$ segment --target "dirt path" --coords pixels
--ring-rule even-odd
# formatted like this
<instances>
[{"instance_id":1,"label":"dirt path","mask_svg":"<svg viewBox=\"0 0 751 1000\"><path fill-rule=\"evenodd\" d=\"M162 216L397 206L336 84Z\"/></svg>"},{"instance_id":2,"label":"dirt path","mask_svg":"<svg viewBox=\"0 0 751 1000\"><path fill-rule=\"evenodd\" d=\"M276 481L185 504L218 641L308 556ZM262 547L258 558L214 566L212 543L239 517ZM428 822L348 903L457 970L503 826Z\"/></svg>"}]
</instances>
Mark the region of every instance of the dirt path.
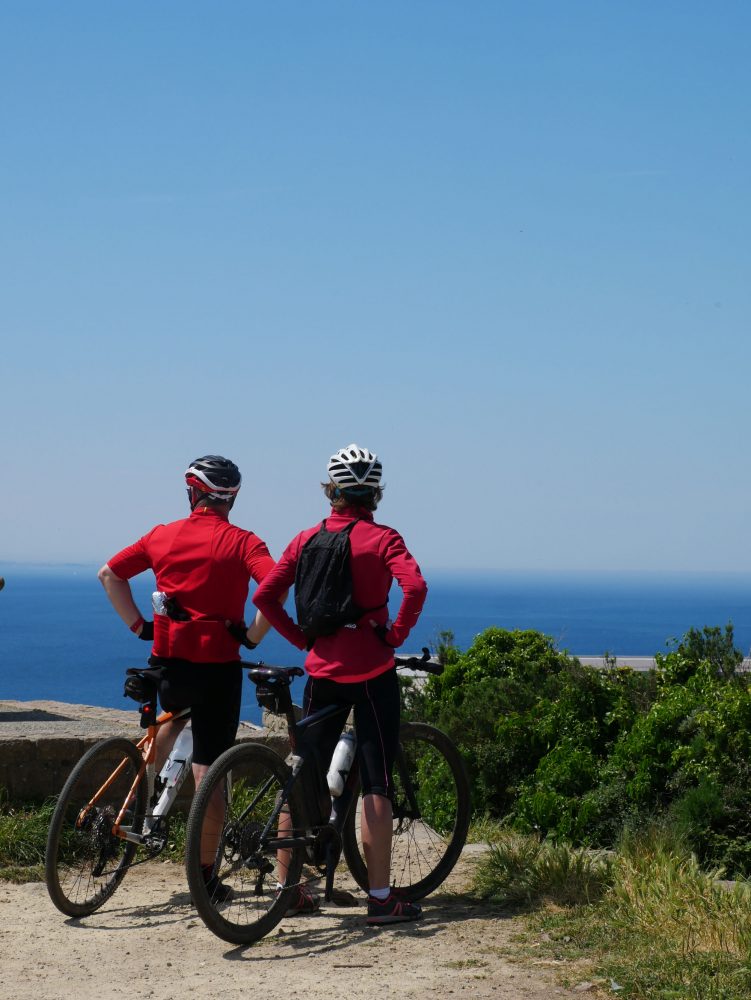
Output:
<instances>
[{"instance_id":1,"label":"dirt path","mask_svg":"<svg viewBox=\"0 0 751 1000\"><path fill-rule=\"evenodd\" d=\"M500 1000L536 1000L582 996L557 985L549 967L514 961L513 937L520 925L461 895L472 863L465 860L445 888L426 901L423 921L389 929L372 929L365 924L363 907L329 907L319 915L285 920L270 937L249 948L233 948L211 934L192 910L182 868L168 863L152 863L132 870L114 897L99 912L82 921L67 920L53 906L42 883L15 885L0 881L0 961L4 995L19 1000L110 1000L114 998L173 1000L198 995L224 1000L247 1000L248 996L313 1000L381 997L419 998L496 998ZM356 889L342 878L342 888Z\"/></svg>"}]
</instances>

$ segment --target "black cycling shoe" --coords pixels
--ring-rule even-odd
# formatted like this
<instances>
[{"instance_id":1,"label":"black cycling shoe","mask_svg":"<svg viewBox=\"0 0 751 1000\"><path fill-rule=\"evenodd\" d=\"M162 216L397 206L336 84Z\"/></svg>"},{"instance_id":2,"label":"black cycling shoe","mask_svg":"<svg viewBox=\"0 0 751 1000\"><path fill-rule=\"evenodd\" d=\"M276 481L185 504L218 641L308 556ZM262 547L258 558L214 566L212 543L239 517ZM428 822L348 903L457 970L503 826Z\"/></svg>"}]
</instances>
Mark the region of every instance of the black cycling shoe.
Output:
<instances>
[{"instance_id":1,"label":"black cycling shoe","mask_svg":"<svg viewBox=\"0 0 751 1000\"><path fill-rule=\"evenodd\" d=\"M368 912L366 920L367 924L373 926L380 926L397 923L417 920L422 917L422 909L418 904L410 902L401 895L396 894L392 891L384 901L371 896L368 897Z\"/></svg>"}]
</instances>

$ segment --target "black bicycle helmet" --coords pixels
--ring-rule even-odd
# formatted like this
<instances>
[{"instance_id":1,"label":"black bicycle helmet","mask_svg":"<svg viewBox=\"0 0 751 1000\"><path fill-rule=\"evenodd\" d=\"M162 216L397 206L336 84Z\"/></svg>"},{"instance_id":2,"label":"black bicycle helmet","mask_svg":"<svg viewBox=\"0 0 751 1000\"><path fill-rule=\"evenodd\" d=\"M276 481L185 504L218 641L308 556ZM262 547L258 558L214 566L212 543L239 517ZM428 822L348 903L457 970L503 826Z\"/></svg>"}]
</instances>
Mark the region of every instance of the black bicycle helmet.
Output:
<instances>
[{"instance_id":1,"label":"black bicycle helmet","mask_svg":"<svg viewBox=\"0 0 751 1000\"><path fill-rule=\"evenodd\" d=\"M207 498L223 501L229 501L238 493L241 483L241 475L237 466L230 460L218 455L207 455L192 461L185 474L186 483L197 490Z\"/></svg>"}]
</instances>

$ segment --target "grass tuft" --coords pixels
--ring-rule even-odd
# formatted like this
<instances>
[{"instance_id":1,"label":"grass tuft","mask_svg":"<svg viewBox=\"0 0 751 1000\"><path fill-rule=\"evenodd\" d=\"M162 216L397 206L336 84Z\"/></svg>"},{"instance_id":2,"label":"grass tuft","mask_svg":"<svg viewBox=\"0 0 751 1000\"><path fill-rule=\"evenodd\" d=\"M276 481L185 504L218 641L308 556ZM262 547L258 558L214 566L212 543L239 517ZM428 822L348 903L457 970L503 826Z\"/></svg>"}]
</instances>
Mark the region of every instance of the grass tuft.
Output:
<instances>
[{"instance_id":1,"label":"grass tuft","mask_svg":"<svg viewBox=\"0 0 751 1000\"><path fill-rule=\"evenodd\" d=\"M0 800L0 877L26 881L27 877L19 878L19 871L29 868L40 872L43 867L48 827L54 806L52 800L40 805L9 804L6 800Z\"/></svg>"},{"instance_id":2,"label":"grass tuft","mask_svg":"<svg viewBox=\"0 0 751 1000\"><path fill-rule=\"evenodd\" d=\"M668 831L653 827L625 839L612 865L612 885L597 904L544 913L536 919L552 951L566 959L587 960L595 973L622 985L619 995L630 1000L747 1000L751 993L751 889L746 882L731 884L718 881L718 872L703 872L692 854Z\"/></svg>"},{"instance_id":3,"label":"grass tuft","mask_svg":"<svg viewBox=\"0 0 751 1000\"><path fill-rule=\"evenodd\" d=\"M607 855L555 844L535 837L521 835L509 830L499 830L490 845L488 853L479 864L475 875L473 887L478 897L503 906L534 906L546 901L565 906L569 906L595 902L600 899L612 883L612 861Z\"/></svg>"},{"instance_id":4,"label":"grass tuft","mask_svg":"<svg viewBox=\"0 0 751 1000\"><path fill-rule=\"evenodd\" d=\"M55 804L53 799L37 804L10 803L0 788L0 879L19 883L43 880L46 845L49 826ZM179 812L174 812L170 818L168 842L160 857L182 864L184 858L186 817Z\"/></svg>"},{"instance_id":5,"label":"grass tuft","mask_svg":"<svg viewBox=\"0 0 751 1000\"><path fill-rule=\"evenodd\" d=\"M608 899L609 915L614 926L625 933L638 932L670 942L672 950L684 956L706 953L746 960L751 956L751 888L747 882L723 883L720 878L722 872L705 872L701 870L695 856L660 830L653 830L629 838L623 842L618 857L615 883Z\"/></svg>"}]
</instances>

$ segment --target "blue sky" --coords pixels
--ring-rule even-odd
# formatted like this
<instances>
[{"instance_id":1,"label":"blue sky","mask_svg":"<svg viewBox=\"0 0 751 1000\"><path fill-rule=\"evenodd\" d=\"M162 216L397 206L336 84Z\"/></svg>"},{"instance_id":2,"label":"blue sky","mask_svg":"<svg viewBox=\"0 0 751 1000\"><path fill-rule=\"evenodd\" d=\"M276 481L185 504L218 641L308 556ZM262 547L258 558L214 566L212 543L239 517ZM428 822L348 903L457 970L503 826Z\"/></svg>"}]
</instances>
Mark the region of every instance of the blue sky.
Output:
<instances>
[{"instance_id":1,"label":"blue sky","mask_svg":"<svg viewBox=\"0 0 751 1000\"><path fill-rule=\"evenodd\" d=\"M388 486L379 517L399 528L425 568L747 571L749 564L749 231L751 8L745 3L460 2L73 3L4 3L0 9L0 333L5 505L0 560L101 562L156 523L185 513L181 476L189 459L208 451L228 454L245 474L235 520L257 531L277 554L294 533L325 514L319 485L330 452L355 440L380 453Z\"/></svg>"}]
</instances>

